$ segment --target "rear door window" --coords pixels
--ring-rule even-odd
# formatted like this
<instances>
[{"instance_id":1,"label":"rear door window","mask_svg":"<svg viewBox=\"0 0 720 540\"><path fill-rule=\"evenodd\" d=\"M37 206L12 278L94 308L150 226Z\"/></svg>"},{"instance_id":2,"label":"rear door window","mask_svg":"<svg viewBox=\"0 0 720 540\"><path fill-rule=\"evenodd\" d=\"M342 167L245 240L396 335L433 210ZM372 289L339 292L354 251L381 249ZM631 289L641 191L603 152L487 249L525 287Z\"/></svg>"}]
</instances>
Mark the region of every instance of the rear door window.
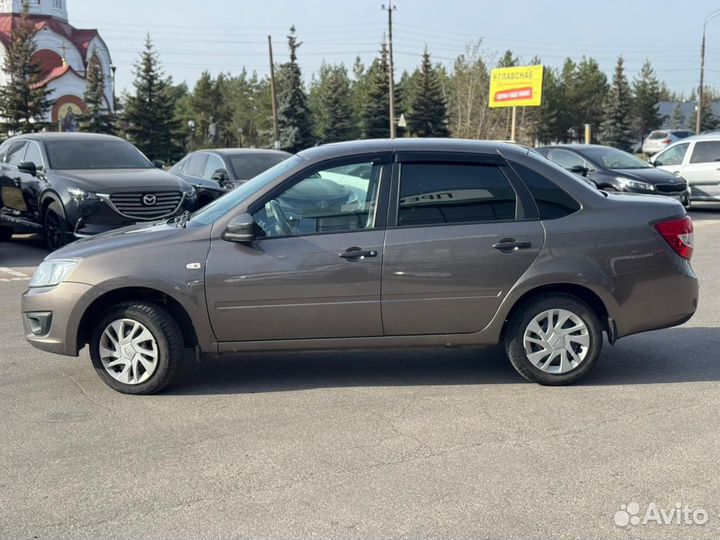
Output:
<instances>
[{"instance_id":1,"label":"rear door window","mask_svg":"<svg viewBox=\"0 0 720 540\"><path fill-rule=\"evenodd\" d=\"M517 197L510 183L498 166L472 163L402 163L400 173L400 195L397 221L399 226L410 226L452 224L514 220L516 215Z\"/></svg>"},{"instance_id":2,"label":"rear door window","mask_svg":"<svg viewBox=\"0 0 720 540\"><path fill-rule=\"evenodd\" d=\"M690 163L708 163L720 161L720 141L699 141L695 143L692 155L690 159Z\"/></svg>"},{"instance_id":3,"label":"rear door window","mask_svg":"<svg viewBox=\"0 0 720 540\"><path fill-rule=\"evenodd\" d=\"M206 163L208 158L208 154L202 153L191 156L189 161L185 168L185 175L201 178L203 174Z\"/></svg>"}]
</instances>

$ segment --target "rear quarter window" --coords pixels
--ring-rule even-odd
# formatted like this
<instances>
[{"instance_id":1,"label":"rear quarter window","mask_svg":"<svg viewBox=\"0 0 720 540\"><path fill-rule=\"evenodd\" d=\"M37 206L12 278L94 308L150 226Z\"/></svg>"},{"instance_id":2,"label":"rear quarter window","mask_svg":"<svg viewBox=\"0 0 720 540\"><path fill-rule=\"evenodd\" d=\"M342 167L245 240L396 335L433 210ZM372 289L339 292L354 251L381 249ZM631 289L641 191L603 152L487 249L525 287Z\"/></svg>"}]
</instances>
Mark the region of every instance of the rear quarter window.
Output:
<instances>
[{"instance_id":1,"label":"rear quarter window","mask_svg":"<svg viewBox=\"0 0 720 540\"><path fill-rule=\"evenodd\" d=\"M561 188L541 174L530 168L518 163L512 163L512 167L521 178L530 191L538 209L540 219L546 220L562 218L575 212L581 208L580 204L571 196Z\"/></svg>"}]
</instances>

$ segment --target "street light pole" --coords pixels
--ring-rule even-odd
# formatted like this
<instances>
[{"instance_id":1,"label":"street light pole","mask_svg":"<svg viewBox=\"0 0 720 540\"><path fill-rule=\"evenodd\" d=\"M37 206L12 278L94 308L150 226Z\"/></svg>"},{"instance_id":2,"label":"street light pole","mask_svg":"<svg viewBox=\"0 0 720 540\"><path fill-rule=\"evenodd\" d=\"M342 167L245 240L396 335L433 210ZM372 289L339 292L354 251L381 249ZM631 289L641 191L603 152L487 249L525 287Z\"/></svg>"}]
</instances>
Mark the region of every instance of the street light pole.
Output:
<instances>
[{"instance_id":1,"label":"street light pole","mask_svg":"<svg viewBox=\"0 0 720 540\"><path fill-rule=\"evenodd\" d=\"M700 79L700 84L698 94L698 102L696 114L696 134L701 133L701 126L704 96L704 69L705 53L706 29L709 22L720 15L720 9L708 13L704 20L701 47Z\"/></svg>"}]
</instances>

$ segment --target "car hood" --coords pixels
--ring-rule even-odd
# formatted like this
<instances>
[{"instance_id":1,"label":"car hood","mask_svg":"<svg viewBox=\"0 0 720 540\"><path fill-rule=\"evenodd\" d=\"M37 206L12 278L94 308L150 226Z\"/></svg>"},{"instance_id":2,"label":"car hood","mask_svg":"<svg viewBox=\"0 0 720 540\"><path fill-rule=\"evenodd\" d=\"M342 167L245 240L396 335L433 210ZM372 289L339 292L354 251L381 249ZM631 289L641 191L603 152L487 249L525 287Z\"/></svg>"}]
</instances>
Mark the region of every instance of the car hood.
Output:
<instances>
[{"instance_id":1,"label":"car hood","mask_svg":"<svg viewBox=\"0 0 720 540\"><path fill-rule=\"evenodd\" d=\"M664 183L685 183L682 179L677 177L671 173L667 171L654 168L649 168L645 169L614 169L609 172L616 176L620 176L631 179L653 184Z\"/></svg>"},{"instance_id":2,"label":"car hood","mask_svg":"<svg viewBox=\"0 0 720 540\"><path fill-rule=\"evenodd\" d=\"M74 182L87 191L100 192L115 191L160 190L186 190L188 186L186 182L178 177L156 168L146 169L108 169L74 170L53 171L54 175L63 177Z\"/></svg>"},{"instance_id":3,"label":"car hood","mask_svg":"<svg viewBox=\"0 0 720 540\"><path fill-rule=\"evenodd\" d=\"M74 258L86 258L100 253L123 250L139 244L157 243L162 244L170 241L187 232L185 228L179 227L174 223L168 223L168 219L160 222L141 223L113 230L89 237L83 238L65 246L49 255L46 260Z\"/></svg>"}]
</instances>

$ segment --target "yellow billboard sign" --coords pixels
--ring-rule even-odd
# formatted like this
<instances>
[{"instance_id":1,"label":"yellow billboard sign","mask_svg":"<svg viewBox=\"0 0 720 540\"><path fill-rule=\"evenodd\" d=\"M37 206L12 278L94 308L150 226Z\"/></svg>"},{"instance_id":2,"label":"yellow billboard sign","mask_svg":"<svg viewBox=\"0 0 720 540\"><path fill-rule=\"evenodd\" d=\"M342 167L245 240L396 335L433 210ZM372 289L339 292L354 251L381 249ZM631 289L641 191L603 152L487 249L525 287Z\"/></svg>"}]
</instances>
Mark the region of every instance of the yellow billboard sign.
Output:
<instances>
[{"instance_id":1,"label":"yellow billboard sign","mask_svg":"<svg viewBox=\"0 0 720 540\"><path fill-rule=\"evenodd\" d=\"M529 106L540 106L542 101L543 65L538 65L517 67L497 68L491 71L490 86L489 107L493 108Z\"/></svg>"}]
</instances>

